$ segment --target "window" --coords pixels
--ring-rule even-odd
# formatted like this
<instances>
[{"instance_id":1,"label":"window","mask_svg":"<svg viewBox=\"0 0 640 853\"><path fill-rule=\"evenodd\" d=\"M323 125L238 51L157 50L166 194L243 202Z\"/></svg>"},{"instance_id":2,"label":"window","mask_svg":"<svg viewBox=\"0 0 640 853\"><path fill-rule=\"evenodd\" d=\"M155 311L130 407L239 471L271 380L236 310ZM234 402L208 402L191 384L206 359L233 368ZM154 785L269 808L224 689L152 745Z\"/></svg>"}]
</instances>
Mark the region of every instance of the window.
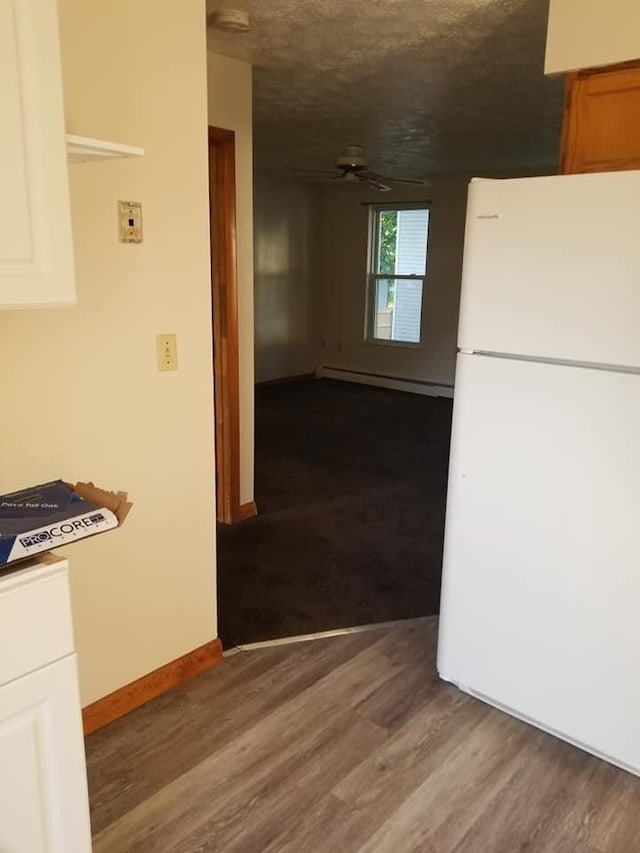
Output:
<instances>
[{"instance_id":1,"label":"window","mask_svg":"<svg viewBox=\"0 0 640 853\"><path fill-rule=\"evenodd\" d=\"M370 207L370 260L367 295L366 340L391 344L418 345L421 340L422 307L426 267L429 217L429 208L419 205L379 206Z\"/></svg>"}]
</instances>

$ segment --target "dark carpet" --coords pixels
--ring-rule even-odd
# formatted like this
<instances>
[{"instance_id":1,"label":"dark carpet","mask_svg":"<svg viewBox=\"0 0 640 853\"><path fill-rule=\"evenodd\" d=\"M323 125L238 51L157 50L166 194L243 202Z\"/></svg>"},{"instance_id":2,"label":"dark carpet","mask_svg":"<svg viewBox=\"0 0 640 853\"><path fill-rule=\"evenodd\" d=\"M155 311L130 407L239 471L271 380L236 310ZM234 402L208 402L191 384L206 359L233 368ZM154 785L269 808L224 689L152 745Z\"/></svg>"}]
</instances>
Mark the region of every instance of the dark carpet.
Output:
<instances>
[{"instance_id":1,"label":"dark carpet","mask_svg":"<svg viewBox=\"0 0 640 853\"><path fill-rule=\"evenodd\" d=\"M261 387L256 390L256 455L255 490L259 516L231 527L218 526L218 596L219 632L225 648L249 642L438 613L452 401L336 381L310 380Z\"/></svg>"}]
</instances>

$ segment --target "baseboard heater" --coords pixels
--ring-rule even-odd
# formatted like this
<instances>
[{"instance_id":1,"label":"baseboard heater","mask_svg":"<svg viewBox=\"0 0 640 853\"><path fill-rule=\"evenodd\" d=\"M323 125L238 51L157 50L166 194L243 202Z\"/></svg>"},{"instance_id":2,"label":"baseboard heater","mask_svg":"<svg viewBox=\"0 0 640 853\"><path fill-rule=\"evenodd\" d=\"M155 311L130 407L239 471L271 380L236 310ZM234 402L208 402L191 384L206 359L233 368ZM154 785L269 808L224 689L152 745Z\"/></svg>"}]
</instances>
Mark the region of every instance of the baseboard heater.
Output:
<instances>
[{"instance_id":1,"label":"baseboard heater","mask_svg":"<svg viewBox=\"0 0 640 853\"><path fill-rule=\"evenodd\" d=\"M453 385L435 383L428 381L368 372L349 370L327 366L321 366L316 369L315 374L317 378L326 378L352 382L369 385L389 388L429 396L453 398L454 389Z\"/></svg>"}]
</instances>

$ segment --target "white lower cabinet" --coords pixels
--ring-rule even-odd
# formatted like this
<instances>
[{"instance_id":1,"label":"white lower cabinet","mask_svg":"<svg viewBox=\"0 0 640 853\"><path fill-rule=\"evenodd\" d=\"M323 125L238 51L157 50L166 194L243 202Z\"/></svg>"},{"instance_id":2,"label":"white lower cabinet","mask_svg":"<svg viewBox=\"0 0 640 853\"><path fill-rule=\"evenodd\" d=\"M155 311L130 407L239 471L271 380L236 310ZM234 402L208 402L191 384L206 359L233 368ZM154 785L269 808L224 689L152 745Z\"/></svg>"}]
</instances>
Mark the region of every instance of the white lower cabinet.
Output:
<instances>
[{"instance_id":1,"label":"white lower cabinet","mask_svg":"<svg viewBox=\"0 0 640 853\"><path fill-rule=\"evenodd\" d=\"M0 686L0 853L89 853L91 845L84 748L75 654L71 652L56 660L47 660L51 649L45 645L42 650L43 665ZM9 602L20 611L41 599L41 591L66 581L66 562L59 561L49 566L36 565L33 569L23 569L0 580L0 602L5 608ZM29 644L34 638L43 641L33 626L38 625L38 613L32 613L22 624L23 637L16 637L13 644L3 649L2 656L21 655L20 644Z\"/></svg>"}]
</instances>

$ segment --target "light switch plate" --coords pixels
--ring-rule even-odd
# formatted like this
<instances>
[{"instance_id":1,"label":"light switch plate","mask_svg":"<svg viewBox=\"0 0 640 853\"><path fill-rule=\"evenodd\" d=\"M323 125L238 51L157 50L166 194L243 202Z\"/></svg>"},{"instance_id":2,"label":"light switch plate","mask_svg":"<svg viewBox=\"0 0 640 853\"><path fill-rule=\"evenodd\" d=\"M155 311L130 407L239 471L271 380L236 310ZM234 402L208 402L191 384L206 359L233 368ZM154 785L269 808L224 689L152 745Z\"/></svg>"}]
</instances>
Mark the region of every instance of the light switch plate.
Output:
<instances>
[{"instance_id":1,"label":"light switch plate","mask_svg":"<svg viewBox=\"0 0 640 853\"><path fill-rule=\"evenodd\" d=\"M142 243L142 206L140 202L124 201L118 201L120 233L120 242L129 243Z\"/></svg>"}]
</instances>

